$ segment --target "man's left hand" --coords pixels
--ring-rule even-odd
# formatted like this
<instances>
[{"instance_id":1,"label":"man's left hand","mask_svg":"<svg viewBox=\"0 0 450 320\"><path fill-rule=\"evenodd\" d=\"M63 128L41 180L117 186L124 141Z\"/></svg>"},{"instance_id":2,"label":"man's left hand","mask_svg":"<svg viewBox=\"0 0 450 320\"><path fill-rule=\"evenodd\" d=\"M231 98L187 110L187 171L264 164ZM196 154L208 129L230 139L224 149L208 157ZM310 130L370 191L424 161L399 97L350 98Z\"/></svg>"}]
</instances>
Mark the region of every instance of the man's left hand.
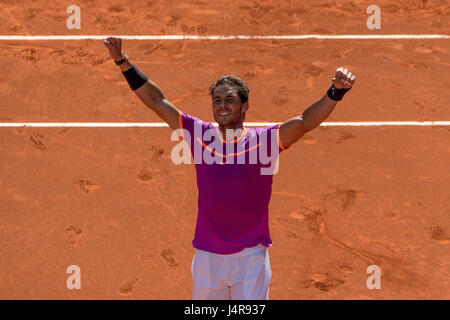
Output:
<instances>
[{"instance_id":1,"label":"man's left hand","mask_svg":"<svg viewBox=\"0 0 450 320\"><path fill-rule=\"evenodd\" d=\"M342 67L341 67L336 70L336 74L334 78L333 79L333 84L335 88L340 89L351 89L355 81L356 76L347 69Z\"/></svg>"}]
</instances>

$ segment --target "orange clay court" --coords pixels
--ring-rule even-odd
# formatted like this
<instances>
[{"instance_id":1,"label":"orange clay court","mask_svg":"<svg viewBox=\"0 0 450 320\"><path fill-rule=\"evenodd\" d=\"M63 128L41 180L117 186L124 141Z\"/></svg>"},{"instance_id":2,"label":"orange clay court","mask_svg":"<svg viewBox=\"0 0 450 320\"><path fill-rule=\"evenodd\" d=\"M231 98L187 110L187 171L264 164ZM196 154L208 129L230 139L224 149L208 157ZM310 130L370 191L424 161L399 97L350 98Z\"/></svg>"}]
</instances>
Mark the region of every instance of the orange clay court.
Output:
<instances>
[{"instance_id":1,"label":"orange clay court","mask_svg":"<svg viewBox=\"0 0 450 320\"><path fill-rule=\"evenodd\" d=\"M173 165L170 156L173 145L170 128L102 127L0 127L0 299L192 299L191 263L194 250L192 246L197 210L197 194L194 165ZM272 274L269 299L450 299L450 238L450 126L348 126L320 126L280 155L279 170L274 177L269 223L273 246L269 249ZM338 66L346 66L358 77L354 86L325 122L414 121L450 121L450 39L404 39L284 40L123 40L123 48L137 67L156 83L177 108L202 120L213 121L208 86L221 74L235 74L246 80L250 88L250 108L245 122L282 122L301 113L325 93ZM366 27L368 1L244 1L154 1L78 1L81 11L81 30L67 30L67 1L29 1L20 2L0 1L0 34L7 35L246 35L449 34L450 13L447 1L376 1L381 10L381 30L370 30ZM0 123L45 122L162 122L135 96L100 40L0 40ZM82 290L67 290L67 266L80 266ZM366 283L370 264L381 268L381 289L368 290Z\"/></svg>"}]
</instances>

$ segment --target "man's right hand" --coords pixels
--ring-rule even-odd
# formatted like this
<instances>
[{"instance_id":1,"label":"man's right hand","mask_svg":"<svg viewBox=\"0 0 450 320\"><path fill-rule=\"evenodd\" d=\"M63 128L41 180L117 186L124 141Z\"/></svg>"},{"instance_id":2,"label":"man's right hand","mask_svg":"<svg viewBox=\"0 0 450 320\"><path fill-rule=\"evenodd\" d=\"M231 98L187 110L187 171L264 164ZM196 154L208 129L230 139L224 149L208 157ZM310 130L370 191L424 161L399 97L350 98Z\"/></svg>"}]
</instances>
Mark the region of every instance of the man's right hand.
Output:
<instances>
[{"instance_id":1,"label":"man's right hand","mask_svg":"<svg viewBox=\"0 0 450 320\"><path fill-rule=\"evenodd\" d=\"M122 38L108 37L105 41L104 39L104 44L109 50L110 55L113 60L117 61L122 59Z\"/></svg>"},{"instance_id":2,"label":"man's right hand","mask_svg":"<svg viewBox=\"0 0 450 320\"><path fill-rule=\"evenodd\" d=\"M144 104L154 111L156 114L174 130L180 128L179 121L181 112L166 99L160 89L150 80L142 86L136 90L134 92ZM104 42L104 44L109 50L110 55L113 60L118 61L122 59L122 39L115 37L108 37ZM120 65L120 68L123 72L133 67L125 57L126 62Z\"/></svg>"}]
</instances>

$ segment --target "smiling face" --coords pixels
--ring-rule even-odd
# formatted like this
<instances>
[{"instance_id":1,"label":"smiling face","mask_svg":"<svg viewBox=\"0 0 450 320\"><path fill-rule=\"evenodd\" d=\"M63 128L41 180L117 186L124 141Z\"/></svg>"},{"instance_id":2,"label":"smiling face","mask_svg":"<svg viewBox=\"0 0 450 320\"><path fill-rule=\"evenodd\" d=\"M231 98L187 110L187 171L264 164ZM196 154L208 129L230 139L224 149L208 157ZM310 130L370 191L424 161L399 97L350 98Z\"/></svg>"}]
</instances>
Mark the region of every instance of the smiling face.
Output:
<instances>
[{"instance_id":1,"label":"smiling face","mask_svg":"<svg viewBox=\"0 0 450 320\"><path fill-rule=\"evenodd\" d=\"M242 103L240 97L235 89L228 85L224 84L216 87L212 96L212 101L213 113L215 121L220 125L226 128L234 128L242 124L245 118L245 113L248 109L248 102Z\"/></svg>"}]
</instances>

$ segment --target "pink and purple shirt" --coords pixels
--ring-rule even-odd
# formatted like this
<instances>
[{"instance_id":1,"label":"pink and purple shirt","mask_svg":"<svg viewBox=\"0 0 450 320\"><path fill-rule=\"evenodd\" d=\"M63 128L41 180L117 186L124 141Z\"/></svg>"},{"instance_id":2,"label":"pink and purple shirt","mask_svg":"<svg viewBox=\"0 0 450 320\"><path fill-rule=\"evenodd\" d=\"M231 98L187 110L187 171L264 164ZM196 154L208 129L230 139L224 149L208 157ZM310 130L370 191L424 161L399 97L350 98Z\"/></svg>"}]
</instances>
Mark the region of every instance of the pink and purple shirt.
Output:
<instances>
[{"instance_id":1,"label":"pink and purple shirt","mask_svg":"<svg viewBox=\"0 0 450 320\"><path fill-rule=\"evenodd\" d=\"M196 248L218 254L232 254L240 251L248 247L253 247L259 244L269 247L273 244L269 233L268 218L268 210L272 189L273 174L262 174L263 171L276 173L273 168L280 152L289 148L283 146L279 138L279 124L260 128L244 128L240 136L229 142L224 141L218 127L182 112L180 112L179 125L183 132L183 139L188 143L196 169L198 192L198 214L194 238L192 244ZM210 161L198 161L200 157L208 157ZM275 170L279 169L277 162ZM215 162L210 163L213 157Z\"/></svg>"}]
</instances>

